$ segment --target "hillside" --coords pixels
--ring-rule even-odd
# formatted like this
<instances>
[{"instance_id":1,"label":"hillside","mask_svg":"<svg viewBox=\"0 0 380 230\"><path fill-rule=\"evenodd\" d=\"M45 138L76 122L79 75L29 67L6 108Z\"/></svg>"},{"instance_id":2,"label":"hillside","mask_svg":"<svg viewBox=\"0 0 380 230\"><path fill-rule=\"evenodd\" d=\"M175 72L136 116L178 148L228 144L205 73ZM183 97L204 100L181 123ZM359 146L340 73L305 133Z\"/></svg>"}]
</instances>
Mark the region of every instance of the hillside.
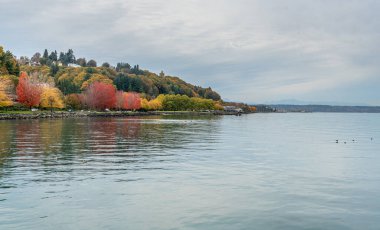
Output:
<instances>
[{"instance_id":1,"label":"hillside","mask_svg":"<svg viewBox=\"0 0 380 230\"><path fill-rule=\"evenodd\" d=\"M104 63L98 68L96 61L92 60L86 62L86 58L80 58L76 59L72 50L65 53L61 52L58 59L56 50L49 55L46 49L43 56L38 53L34 54L32 58L25 57L21 57L18 61L21 71L25 71L29 75L37 75L44 78L52 77L56 85L65 95L73 93L79 93L85 89L89 84L95 81L99 81L114 84L118 90L138 92L149 99L157 97L160 94L173 94L186 95L190 97L198 97L215 100L221 100L220 95L209 87L205 88L188 83L178 77L172 76L167 76L162 72L158 74L145 70L140 69L138 65L131 66L130 64L122 62L118 63L115 67L108 63Z\"/></svg>"},{"instance_id":2,"label":"hillside","mask_svg":"<svg viewBox=\"0 0 380 230\"><path fill-rule=\"evenodd\" d=\"M193 85L184 81L178 77L165 75L163 71L159 74L154 73L147 70L141 70L138 65L131 67L129 63L119 62L115 67L105 62L99 67L94 59L87 62L85 58L75 58L73 50L69 49L66 53L62 52L58 55L55 50L49 54L46 49L43 54L37 53L30 58L23 56L17 60L10 51L6 51L0 46L0 108L17 110L37 108L46 109L61 109L66 108L70 109L117 110L155 110L186 111L223 109L220 95L211 89Z\"/></svg>"}]
</instances>

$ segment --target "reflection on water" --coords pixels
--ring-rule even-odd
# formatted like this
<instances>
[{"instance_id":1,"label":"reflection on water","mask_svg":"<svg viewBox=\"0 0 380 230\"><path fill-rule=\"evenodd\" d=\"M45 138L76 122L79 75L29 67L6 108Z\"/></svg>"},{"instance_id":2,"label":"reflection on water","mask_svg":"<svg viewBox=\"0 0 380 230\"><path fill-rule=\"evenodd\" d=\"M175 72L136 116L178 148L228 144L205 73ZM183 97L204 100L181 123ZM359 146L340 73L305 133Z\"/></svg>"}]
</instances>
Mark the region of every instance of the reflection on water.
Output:
<instances>
[{"instance_id":1,"label":"reflection on water","mask_svg":"<svg viewBox=\"0 0 380 230\"><path fill-rule=\"evenodd\" d=\"M140 118L90 118L51 120L0 121L0 229L176 229L180 228L211 229L360 229L377 229L380 224L380 157L378 153L380 145L380 116L375 114L256 114L239 117L179 117L171 116Z\"/></svg>"},{"instance_id":2,"label":"reflection on water","mask_svg":"<svg viewBox=\"0 0 380 230\"><path fill-rule=\"evenodd\" d=\"M15 121L6 121L1 124L0 145L0 163L3 171L0 175L8 173L17 173L12 169L25 167L27 170L48 172L57 170L66 171L79 176L101 171L107 174L111 174L113 170L120 171L133 169L138 170L140 166L145 169L150 166L146 163L152 161L159 162L171 159L171 149L176 150L192 143L195 137L210 141L211 133L216 133L216 127L212 121L218 119L217 117L208 117L208 119L175 119L155 117L148 118L125 118L117 119L113 118L87 119L39 120ZM38 178L38 180L45 180L49 178ZM23 170L18 173L25 173Z\"/></svg>"}]
</instances>

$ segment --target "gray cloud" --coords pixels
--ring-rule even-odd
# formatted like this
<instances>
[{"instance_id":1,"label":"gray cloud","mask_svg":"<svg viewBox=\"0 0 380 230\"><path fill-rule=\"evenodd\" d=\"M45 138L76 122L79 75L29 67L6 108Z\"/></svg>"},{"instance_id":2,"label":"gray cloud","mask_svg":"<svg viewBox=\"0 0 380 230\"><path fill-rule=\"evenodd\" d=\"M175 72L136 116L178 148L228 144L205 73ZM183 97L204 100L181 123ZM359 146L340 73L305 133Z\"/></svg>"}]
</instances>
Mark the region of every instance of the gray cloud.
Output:
<instances>
[{"instance_id":1,"label":"gray cloud","mask_svg":"<svg viewBox=\"0 0 380 230\"><path fill-rule=\"evenodd\" d=\"M380 48L379 44L380 32L380 2L375 0L291 0L287 1L275 0L259 1L237 0L233 1L221 0L188 0L184 1L164 0L123 0L104 1L96 0L66 1L44 1L0 0L2 11L0 15L0 42L17 55L31 55L36 51L44 48L62 50L73 48L77 55L95 59L99 61L139 63L143 67L157 72L163 69L166 73L180 76L190 82L205 86L210 86L221 92L225 98L248 102L261 102L294 98L313 101L341 101L347 103L363 103L380 105L380 84L379 76Z\"/></svg>"}]
</instances>

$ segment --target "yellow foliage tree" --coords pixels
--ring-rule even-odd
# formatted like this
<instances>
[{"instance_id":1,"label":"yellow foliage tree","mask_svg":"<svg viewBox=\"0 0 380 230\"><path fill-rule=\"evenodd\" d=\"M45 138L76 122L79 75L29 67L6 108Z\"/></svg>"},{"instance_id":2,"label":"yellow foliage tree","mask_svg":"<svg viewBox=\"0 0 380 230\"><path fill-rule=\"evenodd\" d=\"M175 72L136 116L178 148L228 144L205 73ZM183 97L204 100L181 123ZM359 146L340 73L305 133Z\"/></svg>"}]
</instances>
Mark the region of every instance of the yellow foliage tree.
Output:
<instances>
[{"instance_id":1,"label":"yellow foliage tree","mask_svg":"<svg viewBox=\"0 0 380 230\"><path fill-rule=\"evenodd\" d=\"M81 87L81 90L84 90L94 82L100 82L113 85L113 81L109 78L106 76L99 74L93 74L90 79L84 82L83 83Z\"/></svg>"},{"instance_id":2,"label":"yellow foliage tree","mask_svg":"<svg viewBox=\"0 0 380 230\"><path fill-rule=\"evenodd\" d=\"M12 106L13 104L13 103L10 99L5 93L0 91L0 107L5 107Z\"/></svg>"},{"instance_id":3,"label":"yellow foliage tree","mask_svg":"<svg viewBox=\"0 0 380 230\"><path fill-rule=\"evenodd\" d=\"M54 108L62 108L66 107L64 105L63 95L59 89L54 87L44 87L43 90L42 95L41 93L40 107L45 108L50 108L51 110Z\"/></svg>"},{"instance_id":4,"label":"yellow foliage tree","mask_svg":"<svg viewBox=\"0 0 380 230\"><path fill-rule=\"evenodd\" d=\"M152 111L161 110L162 108L162 103L159 98L154 99L149 101L145 98L141 100L141 108L148 111L149 110L154 110Z\"/></svg>"},{"instance_id":5,"label":"yellow foliage tree","mask_svg":"<svg viewBox=\"0 0 380 230\"><path fill-rule=\"evenodd\" d=\"M163 94L159 94L161 95L157 96L155 100L159 101L161 104L165 99L165 95Z\"/></svg>"},{"instance_id":6,"label":"yellow foliage tree","mask_svg":"<svg viewBox=\"0 0 380 230\"><path fill-rule=\"evenodd\" d=\"M51 75L50 71L50 67L45 65L41 66L37 66L21 65L20 70L26 72L29 76L34 75L38 75L38 77L42 78L46 78L50 76Z\"/></svg>"},{"instance_id":7,"label":"yellow foliage tree","mask_svg":"<svg viewBox=\"0 0 380 230\"><path fill-rule=\"evenodd\" d=\"M156 99L149 101L149 105L152 111L153 110L161 110L162 108L162 101L158 100L159 99Z\"/></svg>"},{"instance_id":8,"label":"yellow foliage tree","mask_svg":"<svg viewBox=\"0 0 380 230\"><path fill-rule=\"evenodd\" d=\"M85 71L80 72L78 75L77 75L74 77L73 82L75 85L81 86L83 83L86 77L86 73L87 74Z\"/></svg>"},{"instance_id":9,"label":"yellow foliage tree","mask_svg":"<svg viewBox=\"0 0 380 230\"><path fill-rule=\"evenodd\" d=\"M2 75L4 76L0 76L0 107L5 107L14 105L13 104L12 98L14 100L16 96L15 95L15 86L14 82L15 80L14 78L16 77L9 75Z\"/></svg>"},{"instance_id":10,"label":"yellow foliage tree","mask_svg":"<svg viewBox=\"0 0 380 230\"><path fill-rule=\"evenodd\" d=\"M149 102L146 98L142 98L141 103L141 108L145 110L150 110L149 107Z\"/></svg>"}]
</instances>

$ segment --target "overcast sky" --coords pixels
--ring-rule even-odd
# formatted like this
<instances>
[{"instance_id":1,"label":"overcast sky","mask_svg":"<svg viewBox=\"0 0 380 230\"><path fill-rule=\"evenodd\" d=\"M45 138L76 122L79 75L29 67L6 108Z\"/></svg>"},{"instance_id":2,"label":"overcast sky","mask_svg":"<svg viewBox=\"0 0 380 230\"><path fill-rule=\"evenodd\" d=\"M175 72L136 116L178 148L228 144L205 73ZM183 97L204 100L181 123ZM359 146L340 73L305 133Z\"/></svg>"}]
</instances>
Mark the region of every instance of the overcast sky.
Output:
<instances>
[{"instance_id":1,"label":"overcast sky","mask_svg":"<svg viewBox=\"0 0 380 230\"><path fill-rule=\"evenodd\" d=\"M18 56L25 55L31 57L36 51L43 52L44 49L62 51L72 48L77 58L84 57L97 60L99 64L105 61L115 64L120 61L137 64L142 68L157 72L164 70L165 74L178 76L191 83L206 87L210 86L221 94L224 99L254 103L266 103L294 99L307 102L319 102L335 104L357 104L380 105L380 1L376 0L121 0L33 0L0 0L0 44Z\"/></svg>"}]
</instances>

